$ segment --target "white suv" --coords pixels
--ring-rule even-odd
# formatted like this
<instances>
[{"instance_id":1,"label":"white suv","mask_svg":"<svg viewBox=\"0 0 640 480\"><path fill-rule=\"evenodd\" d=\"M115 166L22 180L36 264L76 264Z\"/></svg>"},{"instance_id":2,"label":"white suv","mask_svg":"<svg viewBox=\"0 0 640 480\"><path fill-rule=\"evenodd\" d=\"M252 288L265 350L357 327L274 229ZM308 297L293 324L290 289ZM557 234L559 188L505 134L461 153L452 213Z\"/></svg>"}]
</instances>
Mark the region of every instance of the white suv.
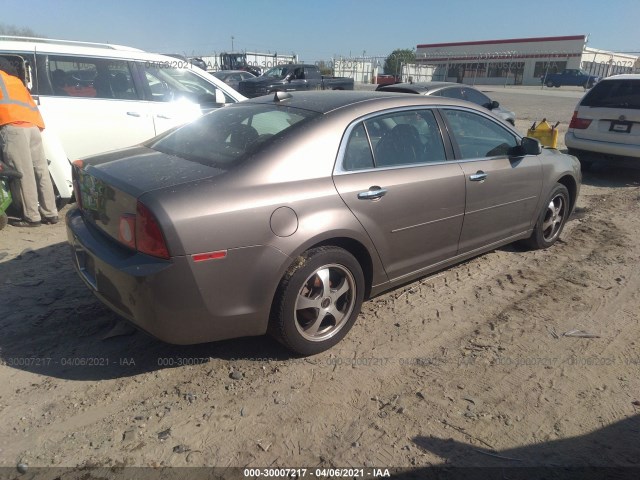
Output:
<instances>
[{"instance_id":1,"label":"white suv","mask_svg":"<svg viewBox=\"0 0 640 480\"><path fill-rule=\"evenodd\" d=\"M0 56L18 65L46 123L43 138L59 206L66 204L73 195L70 161L106 151L131 146L198 117L208 110L246 99L242 95L206 72L182 60L122 46L71 41L0 36Z\"/></svg>"},{"instance_id":2,"label":"white suv","mask_svg":"<svg viewBox=\"0 0 640 480\"><path fill-rule=\"evenodd\" d=\"M577 106L565 137L565 143L570 153L578 157L583 167L587 167L597 160L613 160L617 158L632 158L640 161L640 74L624 74L605 78L595 85L580 101Z\"/></svg>"}]
</instances>

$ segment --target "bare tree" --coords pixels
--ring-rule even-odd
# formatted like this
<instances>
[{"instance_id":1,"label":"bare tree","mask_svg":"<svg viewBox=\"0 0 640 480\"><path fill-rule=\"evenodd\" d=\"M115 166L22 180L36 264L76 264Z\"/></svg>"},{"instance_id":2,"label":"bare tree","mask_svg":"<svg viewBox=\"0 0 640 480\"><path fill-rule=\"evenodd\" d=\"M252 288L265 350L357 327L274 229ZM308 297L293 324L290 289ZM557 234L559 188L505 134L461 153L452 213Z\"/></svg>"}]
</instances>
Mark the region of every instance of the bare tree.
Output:
<instances>
[{"instance_id":1,"label":"bare tree","mask_svg":"<svg viewBox=\"0 0 640 480\"><path fill-rule=\"evenodd\" d=\"M35 31L28 27L17 27L14 25L8 25L0 22L0 35L24 36L25 37L43 37L43 35L37 34Z\"/></svg>"}]
</instances>

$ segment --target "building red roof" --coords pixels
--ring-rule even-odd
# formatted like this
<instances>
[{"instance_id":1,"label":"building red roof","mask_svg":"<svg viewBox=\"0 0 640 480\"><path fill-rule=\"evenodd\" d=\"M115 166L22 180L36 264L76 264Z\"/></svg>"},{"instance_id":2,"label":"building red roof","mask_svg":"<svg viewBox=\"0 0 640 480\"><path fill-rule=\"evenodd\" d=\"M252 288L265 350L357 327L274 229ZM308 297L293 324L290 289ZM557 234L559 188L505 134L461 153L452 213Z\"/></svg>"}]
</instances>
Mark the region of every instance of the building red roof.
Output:
<instances>
[{"instance_id":1,"label":"building red roof","mask_svg":"<svg viewBox=\"0 0 640 480\"><path fill-rule=\"evenodd\" d=\"M544 37L510 39L492 40L478 41L460 42L429 44L423 44L417 45L417 48L424 48L445 47L460 46L483 45L517 43L546 42L556 41L579 40L586 41L586 35L576 35L574 36L566 36Z\"/></svg>"}]
</instances>

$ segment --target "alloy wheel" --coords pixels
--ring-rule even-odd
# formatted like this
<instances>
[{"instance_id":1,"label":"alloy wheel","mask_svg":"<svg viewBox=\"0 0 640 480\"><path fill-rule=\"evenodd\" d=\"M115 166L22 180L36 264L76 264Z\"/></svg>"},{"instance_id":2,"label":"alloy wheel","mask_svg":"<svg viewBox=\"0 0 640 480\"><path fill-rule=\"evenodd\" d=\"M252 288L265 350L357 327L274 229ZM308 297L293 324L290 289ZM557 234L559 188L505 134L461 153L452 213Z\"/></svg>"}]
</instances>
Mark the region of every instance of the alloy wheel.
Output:
<instances>
[{"instance_id":1,"label":"alloy wheel","mask_svg":"<svg viewBox=\"0 0 640 480\"><path fill-rule=\"evenodd\" d=\"M566 204L564 196L559 194L552 198L547 207L542 226L543 235L545 242L552 242L561 230L566 212Z\"/></svg>"},{"instance_id":2,"label":"alloy wheel","mask_svg":"<svg viewBox=\"0 0 640 480\"><path fill-rule=\"evenodd\" d=\"M328 264L316 269L303 283L296 299L295 308L295 326L300 335L310 341L324 341L336 335L346 323L350 317L356 301L356 283L352 274L346 267L338 264Z\"/></svg>"}]
</instances>

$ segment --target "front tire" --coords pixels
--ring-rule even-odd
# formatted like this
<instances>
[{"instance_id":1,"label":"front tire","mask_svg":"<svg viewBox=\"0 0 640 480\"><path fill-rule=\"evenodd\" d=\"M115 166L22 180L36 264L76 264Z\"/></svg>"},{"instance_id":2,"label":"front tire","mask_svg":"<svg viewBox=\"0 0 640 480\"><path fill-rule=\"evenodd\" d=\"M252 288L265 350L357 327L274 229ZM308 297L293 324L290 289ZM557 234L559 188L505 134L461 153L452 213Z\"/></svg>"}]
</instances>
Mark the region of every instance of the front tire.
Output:
<instances>
[{"instance_id":1,"label":"front tire","mask_svg":"<svg viewBox=\"0 0 640 480\"><path fill-rule=\"evenodd\" d=\"M570 200L567 188L561 184L556 184L537 219L532 235L522 243L531 249L543 249L552 246L559 238L568 217L570 210Z\"/></svg>"},{"instance_id":2,"label":"front tire","mask_svg":"<svg viewBox=\"0 0 640 480\"><path fill-rule=\"evenodd\" d=\"M331 348L344 338L357 319L364 298L365 282L361 266L350 253L339 247L328 246L310 249L295 261L282 279L275 296L268 332L289 349L300 355L313 355Z\"/></svg>"},{"instance_id":3,"label":"front tire","mask_svg":"<svg viewBox=\"0 0 640 480\"><path fill-rule=\"evenodd\" d=\"M554 82L550 80L546 82L546 86L549 88L551 88L555 86Z\"/></svg>"}]
</instances>

